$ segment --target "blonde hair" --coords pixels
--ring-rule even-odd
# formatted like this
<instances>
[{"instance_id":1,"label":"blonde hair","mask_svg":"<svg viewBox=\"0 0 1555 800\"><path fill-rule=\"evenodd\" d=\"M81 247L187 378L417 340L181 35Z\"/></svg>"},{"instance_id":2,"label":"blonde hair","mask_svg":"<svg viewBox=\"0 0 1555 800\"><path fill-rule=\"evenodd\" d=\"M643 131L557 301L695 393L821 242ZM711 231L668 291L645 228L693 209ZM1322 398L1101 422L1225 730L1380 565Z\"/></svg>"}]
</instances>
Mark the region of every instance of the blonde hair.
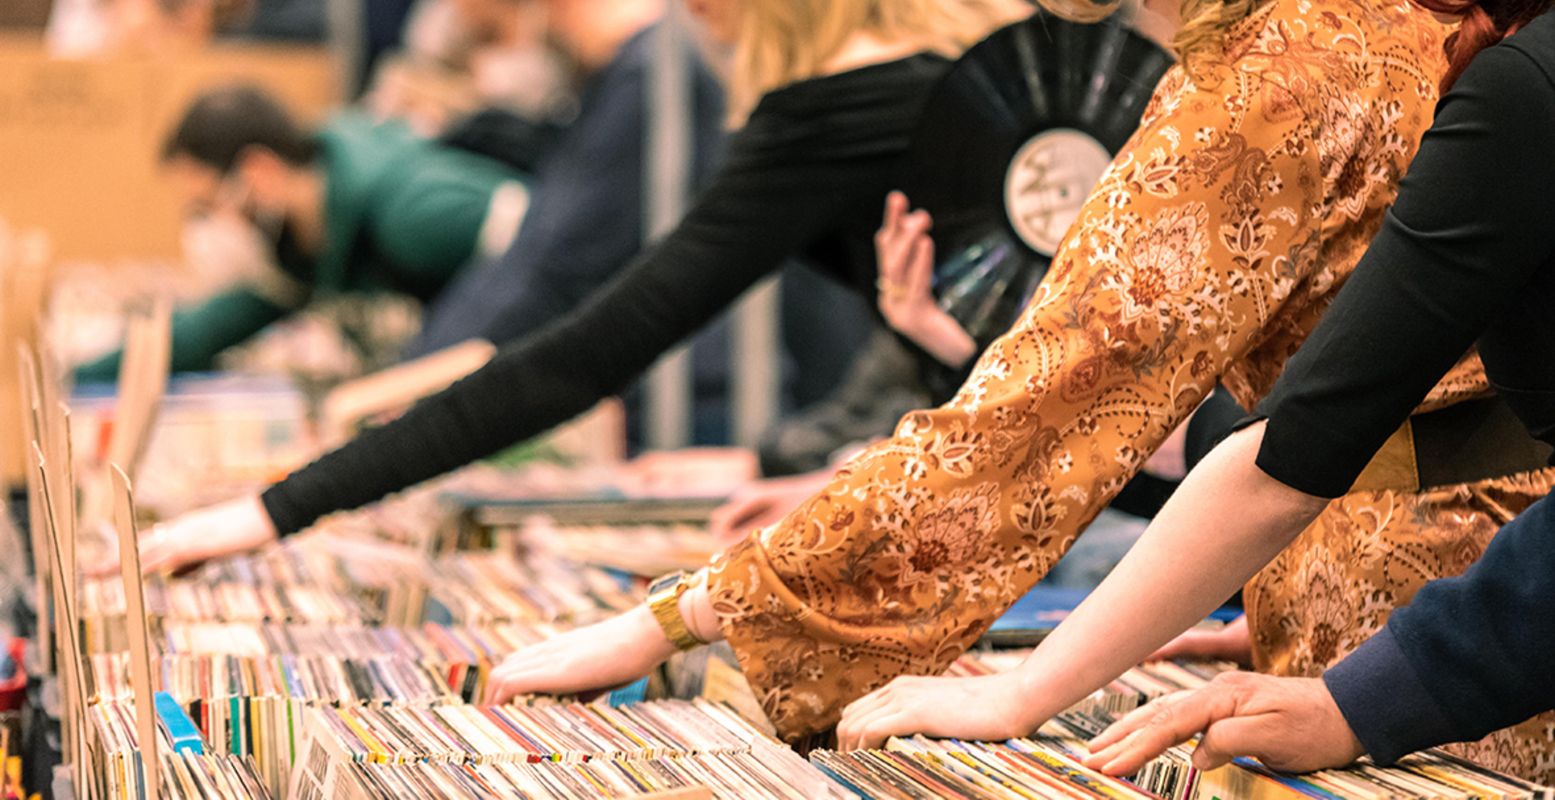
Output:
<instances>
[{"instance_id":1,"label":"blonde hair","mask_svg":"<svg viewBox=\"0 0 1555 800\"><path fill-rule=\"evenodd\" d=\"M1173 40L1173 47L1179 60L1190 70L1190 75L1194 70L1193 61L1197 55L1221 51L1228 29L1250 16L1268 0L1182 0L1179 13L1182 23Z\"/></svg>"},{"instance_id":2,"label":"blonde hair","mask_svg":"<svg viewBox=\"0 0 1555 800\"><path fill-rule=\"evenodd\" d=\"M888 41L921 43L922 48L953 58L997 28L1031 14L1034 8L1024 0L738 0L739 25L730 74L728 97L732 122L741 123L762 94L783 86L820 75L824 65L840 51L854 34L864 32Z\"/></svg>"},{"instance_id":3,"label":"blonde hair","mask_svg":"<svg viewBox=\"0 0 1555 800\"><path fill-rule=\"evenodd\" d=\"M1196 56L1219 51L1230 28L1248 17L1269 0L1181 0L1179 8L1180 26L1172 41L1172 48L1178 60L1191 70ZM1036 0L1043 8L1059 16L1078 22L1096 22L1115 12L1122 4L1122 0Z\"/></svg>"}]
</instances>

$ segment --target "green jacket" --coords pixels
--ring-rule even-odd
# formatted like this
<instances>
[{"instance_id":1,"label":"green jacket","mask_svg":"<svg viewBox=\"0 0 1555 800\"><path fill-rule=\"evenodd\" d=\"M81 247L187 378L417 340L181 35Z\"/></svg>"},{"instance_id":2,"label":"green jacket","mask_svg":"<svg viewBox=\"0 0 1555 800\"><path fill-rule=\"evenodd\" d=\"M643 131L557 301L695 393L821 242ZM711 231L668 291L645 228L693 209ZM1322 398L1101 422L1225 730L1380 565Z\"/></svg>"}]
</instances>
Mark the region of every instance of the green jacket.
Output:
<instances>
[{"instance_id":1,"label":"green jacket","mask_svg":"<svg viewBox=\"0 0 1555 800\"><path fill-rule=\"evenodd\" d=\"M358 113L345 113L329 121L319 133L319 164L325 175L325 240L319 256L309 262L282 258L281 267L313 296L347 292L394 290L429 301L474 257L494 192L503 184L521 177L497 161L418 138L400 123L376 123ZM217 353L242 342L301 306L283 303L254 287L242 286L222 292L194 307L179 310L174 316L172 369L176 372L209 370ZM77 381L110 381L118 374L119 352L77 368Z\"/></svg>"}]
</instances>

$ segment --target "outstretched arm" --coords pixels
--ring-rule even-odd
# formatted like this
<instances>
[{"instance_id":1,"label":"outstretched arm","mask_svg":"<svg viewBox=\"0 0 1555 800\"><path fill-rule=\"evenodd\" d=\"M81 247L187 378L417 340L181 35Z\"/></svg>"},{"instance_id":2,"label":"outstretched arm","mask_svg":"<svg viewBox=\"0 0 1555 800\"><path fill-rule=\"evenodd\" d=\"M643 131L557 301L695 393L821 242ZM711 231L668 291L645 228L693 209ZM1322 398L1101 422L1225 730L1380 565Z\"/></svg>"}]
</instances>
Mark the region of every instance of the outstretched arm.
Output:
<instances>
[{"instance_id":1,"label":"outstretched arm","mask_svg":"<svg viewBox=\"0 0 1555 800\"><path fill-rule=\"evenodd\" d=\"M1254 342L1311 264L1317 160L1303 132L1287 119L1265 120L1255 98L1236 119L1200 119L1180 109L1222 104L1191 88L1180 77L1163 89L1177 102L1161 103L1092 195L1036 298L1013 330L990 347L955 400L938 409L908 414L892 437L854 457L823 490L780 522L748 538L713 561L706 596L756 693L780 733L791 738L826 729L836 722L845 704L899 675L937 675L1061 557L1075 537L1213 386L1222 369ZM965 723L973 706L934 700L945 720ZM558 687L526 680L511 691L555 691ZM1249 237L1228 240L1217 232L1243 226ZM651 641L657 632L646 628L630 642ZM1246 160L1235 170L1225 168L1226 157ZM1202 139L1177 134L1208 127ZM553 676L570 687L580 675ZM1227 204L1224 195L1260 200ZM1008 712L1014 703L985 706Z\"/></svg>"},{"instance_id":2,"label":"outstretched arm","mask_svg":"<svg viewBox=\"0 0 1555 800\"><path fill-rule=\"evenodd\" d=\"M237 288L219 294L195 306L179 310L173 315L171 368L173 372L190 372L210 369L219 353L243 342L287 314L288 309L247 288ZM122 352L116 352L76 368L75 379L79 382L112 381L117 378Z\"/></svg>"},{"instance_id":3,"label":"outstretched arm","mask_svg":"<svg viewBox=\"0 0 1555 800\"><path fill-rule=\"evenodd\" d=\"M1254 756L1275 769L1300 772L1341 766L1368 752L1377 763L1388 764L1414 751L1455 741L1470 741L1555 706L1555 654L1550 643L1555 641L1555 549L1548 546L1555 529L1555 503L1546 497L1497 533L1481 560L1461 576L1432 582L1423 588L1410 605L1395 612L1384 629L1317 680L1227 673L1200 690L1163 698L1131 714L1094 740L1088 765L1114 775L1130 774L1171 746L1198 736L1194 764L1209 770L1237 756Z\"/></svg>"}]
</instances>

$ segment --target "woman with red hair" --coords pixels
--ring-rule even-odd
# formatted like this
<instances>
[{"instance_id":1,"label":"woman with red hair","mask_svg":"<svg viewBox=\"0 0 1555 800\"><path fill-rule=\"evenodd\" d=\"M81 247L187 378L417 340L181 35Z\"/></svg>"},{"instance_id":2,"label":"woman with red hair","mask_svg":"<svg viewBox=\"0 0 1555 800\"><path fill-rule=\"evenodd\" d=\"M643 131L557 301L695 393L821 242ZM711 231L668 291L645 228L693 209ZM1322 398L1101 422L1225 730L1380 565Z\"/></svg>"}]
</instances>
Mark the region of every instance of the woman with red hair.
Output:
<instances>
[{"instance_id":1,"label":"woman with red hair","mask_svg":"<svg viewBox=\"0 0 1555 800\"><path fill-rule=\"evenodd\" d=\"M1555 15L1552 0L1418 0L1445 21L1463 21L1448 41L1444 99L1380 232L1329 310L1247 424L1201 462L1114 573L1020 668L1021 697L1005 700L1031 704L1033 719L1048 716L1102 685L1188 627L1266 566L1298 584L1303 576L1278 572L1286 549L1325 547L1336 555L1367 551L1342 542L1376 535L1386 519L1344 530L1316 528L1297 539L1331 500L1369 482L1403 479L1423 488L1436 483L1427 464L1465 461L1474 443L1448 441L1406 421L1437 380L1476 343L1488 376L1511 416L1541 443L1555 445L1555 111ZM1132 714L1092 743L1091 766L1126 775L1171 745L1199 735L1196 764L1207 769L1240 755L1254 755L1276 769L1308 770L1341 765L1365 754L1384 764L1423 747L1476 739L1555 707L1555 550L1539 538L1555 532L1555 499L1546 498L1500 531L1479 562L1461 576L1430 582L1383 629L1318 678L1230 674L1195 693L1168 697ZM880 737L933 727L939 735L958 736L957 725L976 727L978 713L957 702L960 723L939 726L951 679L904 679L849 706L838 732L844 744L873 745ZM1482 762L1546 778L1555 749L1549 724L1533 724L1471 754ZM1394 541L1378 567L1397 574L1424 570L1420 554L1433 545L1426 534L1418 542ZM1340 555L1329 565L1337 576L1354 567Z\"/></svg>"}]
</instances>

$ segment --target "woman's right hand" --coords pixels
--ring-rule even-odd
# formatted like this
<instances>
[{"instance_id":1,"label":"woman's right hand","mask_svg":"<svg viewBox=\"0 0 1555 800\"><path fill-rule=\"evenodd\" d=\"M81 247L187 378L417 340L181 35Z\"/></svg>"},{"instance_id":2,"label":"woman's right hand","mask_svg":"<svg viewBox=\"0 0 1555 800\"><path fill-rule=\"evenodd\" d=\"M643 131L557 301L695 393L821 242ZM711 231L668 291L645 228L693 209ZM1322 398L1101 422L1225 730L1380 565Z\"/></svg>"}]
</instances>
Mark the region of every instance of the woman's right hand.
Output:
<instances>
[{"instance_id":1,"label":"woman's right hand","mask_svg":"<svg viewBox=\"0 0 1555 800\"><path fill-rule=\"evenodd\" d=\"M960 368L977 354L977 345L968 333L938 305L932 291L934 246L928 232L932 226L932 219L926 211L919 210L908 213L908 198L900 191L892 191L887 198L883 223L875 238L878 268L878 305L887 323L946 365Z\"/></svg>"},{"instance_id":2,"label":"woman's right hand","mask_svg":"<svg viewBox=\"0 0 1555 800\"><path fill-rule=\"evenodd\" d=\"M1150 656L1149 661L1157 661L1177 659L1230 661L1244 667L1250 667L1252 660L1251 640L1246 616L1243 615L1218 630L1191 629L1181 634Z\"/></svg>"},{"instance_id":3,"label":"woman's right hand","mask_svg":"<svg viewBox=\"0 0 1555 800\"><path fill-rule=\"evenodd\" d=\"M834 470L824 469L795 476L756 481L739 490L723 505L714 511L710 518L709 529L720 547L732 546L745 538L752 529L763 528L781 520L806 500L823 490L834 475Z\"/></svg>"},{"instance_id":4,"label":"woman's right hand","mask_svg":"<svg viewBox=\"0 0 1555 800\"><path fill-rule=\"evenodd\" d=\"M257 496L249 496L191 512L156 526L140 540L141 569L146 573L178 570L210 559L249 551L276 540L278 535L274 525Z\"/></svg>"}]
</instances>

